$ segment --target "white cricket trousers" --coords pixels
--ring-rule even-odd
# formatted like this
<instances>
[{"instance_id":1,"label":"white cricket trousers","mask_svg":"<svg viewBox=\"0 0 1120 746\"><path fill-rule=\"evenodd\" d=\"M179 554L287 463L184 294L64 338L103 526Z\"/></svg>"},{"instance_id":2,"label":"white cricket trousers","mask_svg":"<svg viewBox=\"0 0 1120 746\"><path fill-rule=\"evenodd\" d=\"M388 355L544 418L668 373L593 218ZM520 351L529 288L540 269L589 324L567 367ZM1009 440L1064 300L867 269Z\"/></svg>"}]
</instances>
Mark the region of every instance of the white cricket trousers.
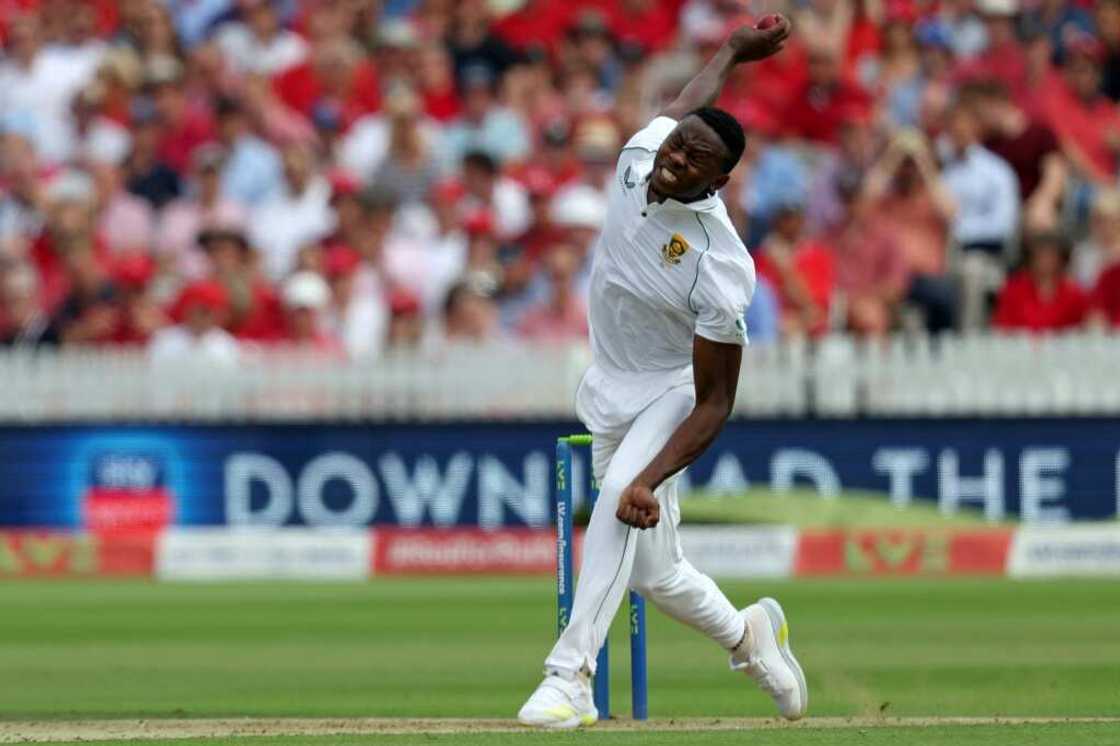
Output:
<instances>
[{"instance_id":1,"label":"white cricket trousers","mask_svg":"<svg viewBox=\"0 0 1120 746\"><path fill-rule=\"evenodd\" d=\"M737 610L709 577L699 572L683 556L677 531L680 518L676 475L654 491L660 505L660 522L653 529L639 530L620 522L615 515L622 490L647 466L694 407L692 386L682 386L668 391L642 411L630 424L609 432L593 432L592 456L594 473L600 484L600 494L584 539L582 560L570 622L545 661L546 671L578 672L581 668L594 673L597 654L628 588L635 590L667 615L699 630L727 650L737 645L744 635L744 622Z\"/></svg>"}]
</instances>

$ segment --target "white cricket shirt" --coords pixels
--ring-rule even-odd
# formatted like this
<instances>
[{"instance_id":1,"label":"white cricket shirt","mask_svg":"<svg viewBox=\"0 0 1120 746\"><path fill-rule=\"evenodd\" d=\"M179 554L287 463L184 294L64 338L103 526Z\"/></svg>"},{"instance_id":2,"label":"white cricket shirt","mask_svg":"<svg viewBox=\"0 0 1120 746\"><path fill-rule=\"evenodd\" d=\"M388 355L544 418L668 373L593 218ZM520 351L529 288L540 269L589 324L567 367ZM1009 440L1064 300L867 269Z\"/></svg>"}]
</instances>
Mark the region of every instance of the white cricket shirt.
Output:
<instances>
[{"instance_id":1,"label":"white cricket shirt","mask_svg":"<svg viewBox=\"0 0 1120 746\"><path fill-rule=\"evenodd\" d=\"M657 149L678 123L669 117L658 117L629 141L622 151L609 189L607 218L594 250L589 305L592 364L580 384L576 403L578 416L593 433L624 425L670 388L692 384L692 350L694 334L720 343L747 344L744 315L756 285L754 264L717 195L687 204L670 199L660 204L647 202L648 183Z\"/></svg>"}]
</instances>

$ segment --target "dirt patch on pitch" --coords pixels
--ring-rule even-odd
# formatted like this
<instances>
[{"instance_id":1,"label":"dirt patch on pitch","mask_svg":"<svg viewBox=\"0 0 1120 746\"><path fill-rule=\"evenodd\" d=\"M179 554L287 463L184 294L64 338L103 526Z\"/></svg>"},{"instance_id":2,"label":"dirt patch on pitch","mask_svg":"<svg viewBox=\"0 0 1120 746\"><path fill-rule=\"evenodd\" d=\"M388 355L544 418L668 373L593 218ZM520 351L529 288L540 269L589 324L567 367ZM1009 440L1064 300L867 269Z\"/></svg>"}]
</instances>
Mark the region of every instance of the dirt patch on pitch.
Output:
<instances>
[{"instance_id":1,"label":"dirt patch on pitch","mask_svg":"<svg viewBox=\"0 0 1120 746\"><path fill-rule=\"evenodd\" d=\"M43 743L63 741L91 741L142 739L231 738L253 736L306 736L492 732L522 731L526 729L511 720L338 718L310 719L294 718L248 719L156 719L23 722L0 722L0 743ZM811 718L792 724L775 719L753 718L699 718L657 719L642 723L624 719L605 721L595 726L596 730L719 731L783 728L864 728L870 727L1066 723L1120 723L1120 718L973 718L933 718L852 717L848 718Z\"/></svg>"}]
</instances>

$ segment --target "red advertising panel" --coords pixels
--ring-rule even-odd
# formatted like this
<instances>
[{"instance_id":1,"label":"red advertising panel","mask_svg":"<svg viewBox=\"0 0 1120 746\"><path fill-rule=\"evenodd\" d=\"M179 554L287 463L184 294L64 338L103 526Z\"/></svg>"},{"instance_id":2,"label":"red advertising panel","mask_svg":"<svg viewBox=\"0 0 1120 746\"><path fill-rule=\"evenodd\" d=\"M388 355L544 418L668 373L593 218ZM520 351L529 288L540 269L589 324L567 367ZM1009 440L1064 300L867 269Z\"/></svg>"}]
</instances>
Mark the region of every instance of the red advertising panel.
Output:
<instances>
[{"instance_id":1,"label":"red advertising panel","mask_svg":"<svg viewBox=\"0 0 1120 746\"><path fill-rule=\"evenodd\" d=\"M795 575L907 575L930 574L938 575L1003 574L1012 536L1012 531L1002 529L959 531L947 531L912 529L805 531L801 533L795 565Z\"/></svg>"},{"instance_id":2,"label":"red advertising panel","mask_svg":"<svg viewBox=\"0 0 1120 746\"><path fill-rule=\"evenodd\" d=\"M58 576L101 576L150 575L153 568L154 536L150 532L118 533L110 537L84 533L40 531L0 531L0 578Z\"/></svg>"}]
</instances>

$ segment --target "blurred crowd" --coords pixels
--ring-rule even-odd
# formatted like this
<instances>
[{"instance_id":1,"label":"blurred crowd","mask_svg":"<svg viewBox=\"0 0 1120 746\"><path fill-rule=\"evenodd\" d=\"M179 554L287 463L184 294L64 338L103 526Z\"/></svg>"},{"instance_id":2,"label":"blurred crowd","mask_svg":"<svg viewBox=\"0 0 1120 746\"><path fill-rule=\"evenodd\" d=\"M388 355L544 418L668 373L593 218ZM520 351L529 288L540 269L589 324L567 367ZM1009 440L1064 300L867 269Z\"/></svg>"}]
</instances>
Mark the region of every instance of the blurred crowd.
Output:
<instances>
[{"instance_id":1,"label":"blurred crowd","mask_svg":"<svg viewBox=\"0 0 1120 746\"><path fill-rule=\"evenodd\" d=\"M285 344L330 356L367 357L396 349L492 340L567 341L584 338L590 257L619 148L694 74L734 28L777 9L793 18L795 39L779 57L735 70L720 101L748 130L748 152L723 193L725 201L759 267L759 286L747 320L753 342L842 330L873 336L903 329L1059 330L1120 325L1120 0L769 0L756 6L742 0L0 0L0 343L7 345L144 345L157 360L197 355L233 362L246 349Z\"/></svg>"}]
</instances>

